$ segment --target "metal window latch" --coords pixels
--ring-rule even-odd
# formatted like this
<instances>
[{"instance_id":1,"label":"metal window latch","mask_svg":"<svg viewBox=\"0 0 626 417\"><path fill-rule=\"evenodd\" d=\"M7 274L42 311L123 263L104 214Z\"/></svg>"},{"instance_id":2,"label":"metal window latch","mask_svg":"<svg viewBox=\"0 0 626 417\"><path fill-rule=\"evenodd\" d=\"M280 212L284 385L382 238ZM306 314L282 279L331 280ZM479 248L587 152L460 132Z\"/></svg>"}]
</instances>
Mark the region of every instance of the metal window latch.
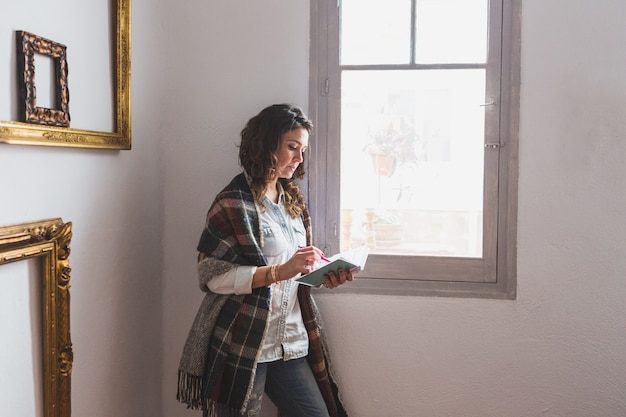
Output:
<instances>
[{"instance_id":1,"label":"metal window latch","mask_svg":"<svg viewBox=\"0 0 626 417\"><path fill-rule=\"evenodd\" d=\"M485 143L484 147L488 149L496 149L500 148L501 144L497 142L495 143Z\"/></svg>"}]
</instances>

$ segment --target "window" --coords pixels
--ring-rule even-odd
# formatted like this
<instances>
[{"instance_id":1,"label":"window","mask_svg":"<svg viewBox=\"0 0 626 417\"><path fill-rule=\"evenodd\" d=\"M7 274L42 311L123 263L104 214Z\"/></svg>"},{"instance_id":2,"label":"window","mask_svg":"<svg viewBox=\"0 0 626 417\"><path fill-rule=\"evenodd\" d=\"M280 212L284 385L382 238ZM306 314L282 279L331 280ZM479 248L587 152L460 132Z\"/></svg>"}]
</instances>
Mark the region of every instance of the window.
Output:
<instances>
[{"instance_id":1,"label":"window","mask_svg":"<svg viewBox=\"0 0 626 417\"><path fill-rule=\"evenodd\" d=\"M392 294L416 294L500 298L516 298L516 228L519 89L519 3L515 0L322 0L311 2L311 100L309 112L316 125L308 162L308 198L314 222L314 242L330 255L362 244L371 247L366 267L353 284L342 287L341 291Z\"/></svg>"}]
</instances>

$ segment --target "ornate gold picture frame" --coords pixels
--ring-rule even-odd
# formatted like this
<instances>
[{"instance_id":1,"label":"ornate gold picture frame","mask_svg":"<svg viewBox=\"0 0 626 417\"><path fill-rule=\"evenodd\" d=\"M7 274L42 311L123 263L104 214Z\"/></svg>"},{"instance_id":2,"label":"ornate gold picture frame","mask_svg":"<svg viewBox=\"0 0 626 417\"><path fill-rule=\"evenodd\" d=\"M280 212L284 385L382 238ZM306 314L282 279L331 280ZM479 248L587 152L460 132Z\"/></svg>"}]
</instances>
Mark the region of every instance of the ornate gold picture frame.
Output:
<instances>
[{"instance_id":1,"label":"ornate gold picture frame","mask_svg":"<svg viewBox=\"0 0 626 417\"><path fill-rule=\"evenodd\" d=\"M0 121L0 142L15 144L71 147L127 150L131 149L131 0L111 0L115 6L113 23L115 38L113 56L114 73L113 93L114 113L113 118L115 127L113 132L78 129L60 126L50 126L20 121Z\"/></svg>"},{"instance_id":2,"label":"ornate gold picture frame","mask_svg":"<svg viewBox=\"0 0 626 417\"><path fill-rule=\"evenodd\" d=\"M70 283L69 248L72 235L71 224L56 218L52 219L0 227L0 269L4 264L38 258L41 262L41 295L35 299L41 299L42 324L43 379L43 405L44 417L71 417L71 374L73 362L73 353L70 335L69 296Z\"/></svg>"},{"instance_id":3,"label":"ornate gold picture frame","mask_svg":"<svg viewBox=\"0 0 626 417\"><path fill-rule=\"evenodd\" d=\"M18 115L22 122L64 127L70 127L69 96L67 73L66 46L34 34L24 31L16 31L17 68L18 88L19 93L18 100ZM35 77L35 53L50 57L54 61L55 108L37 107Z\"/></svg>"}]
</instances>

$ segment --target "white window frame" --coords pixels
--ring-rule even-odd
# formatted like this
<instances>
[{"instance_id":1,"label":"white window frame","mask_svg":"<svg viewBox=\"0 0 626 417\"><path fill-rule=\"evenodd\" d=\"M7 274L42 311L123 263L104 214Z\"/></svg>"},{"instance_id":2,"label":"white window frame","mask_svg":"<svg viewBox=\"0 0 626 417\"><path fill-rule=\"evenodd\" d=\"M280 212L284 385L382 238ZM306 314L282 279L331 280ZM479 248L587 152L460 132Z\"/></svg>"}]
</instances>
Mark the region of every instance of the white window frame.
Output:
<instances>
[{"instance_id":1,"label":"white window frame","mask_svg":"<svg viewBox=\"0 0 626 417\"><path fill-rule=\"evenodd\" d=\"M520 55L520 0L490 0L489 57L486 67L488 75L487 82L485 137L485 165L483 230L484 240L482 258L370 255L364 272L360 273L355 281L333 291L360 293L399 295L427 295L506 299L516 299L516 257ZM339 14L340 0L311 0L310 98L309 114L315 125L307 165L308 175L306 182L309 205L314 224L314 243L327 253L334 254L339 250L339 152L341 71L357 67L341 67L339 61ZM409 64L409 69L442 68L447 66L425 65ZM368 66L369 69L402 69L398 66Z\"/></svg>"}]
</instances>

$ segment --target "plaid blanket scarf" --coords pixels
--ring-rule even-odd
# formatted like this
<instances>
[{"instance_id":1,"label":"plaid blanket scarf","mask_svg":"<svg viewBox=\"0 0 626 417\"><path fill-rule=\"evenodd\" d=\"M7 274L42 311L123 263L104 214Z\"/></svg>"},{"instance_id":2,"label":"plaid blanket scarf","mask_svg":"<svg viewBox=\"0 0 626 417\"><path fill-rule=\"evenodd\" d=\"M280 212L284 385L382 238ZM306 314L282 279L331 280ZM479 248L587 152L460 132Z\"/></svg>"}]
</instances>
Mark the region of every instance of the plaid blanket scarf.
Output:
<instances>
[{"instance_id":1,"label":"plaid blanket scarf","mask_svg":"<svg viewBox=\"0 0 626 417\"><path fill-rule=\"evenodd\" d=\"M222 274L238 265L264 266L267 262L261 251L262 243L259 210L244 174L239 174L219 193L208 212L206 224L197 249L201 254L198 263L200 286L207 293L197 313L184 346L179 366L177 400L194 409L202 409L206 415L218 417L234 416L245 412L252 388L259 353L269 315L269 289L265 287L254 289L251 294L239 295L221 295L210 292L206 284L211 277ZM331 417L348 417L338 395L338 387L332 375L326 346L321 333L321 320L308 286L299 286L298 298L309 339L309 352L307 359L315 376ZM305 210L303 217L308 244L311 244L311 229L309 213Z\"/></svg>"}]
</instances>

